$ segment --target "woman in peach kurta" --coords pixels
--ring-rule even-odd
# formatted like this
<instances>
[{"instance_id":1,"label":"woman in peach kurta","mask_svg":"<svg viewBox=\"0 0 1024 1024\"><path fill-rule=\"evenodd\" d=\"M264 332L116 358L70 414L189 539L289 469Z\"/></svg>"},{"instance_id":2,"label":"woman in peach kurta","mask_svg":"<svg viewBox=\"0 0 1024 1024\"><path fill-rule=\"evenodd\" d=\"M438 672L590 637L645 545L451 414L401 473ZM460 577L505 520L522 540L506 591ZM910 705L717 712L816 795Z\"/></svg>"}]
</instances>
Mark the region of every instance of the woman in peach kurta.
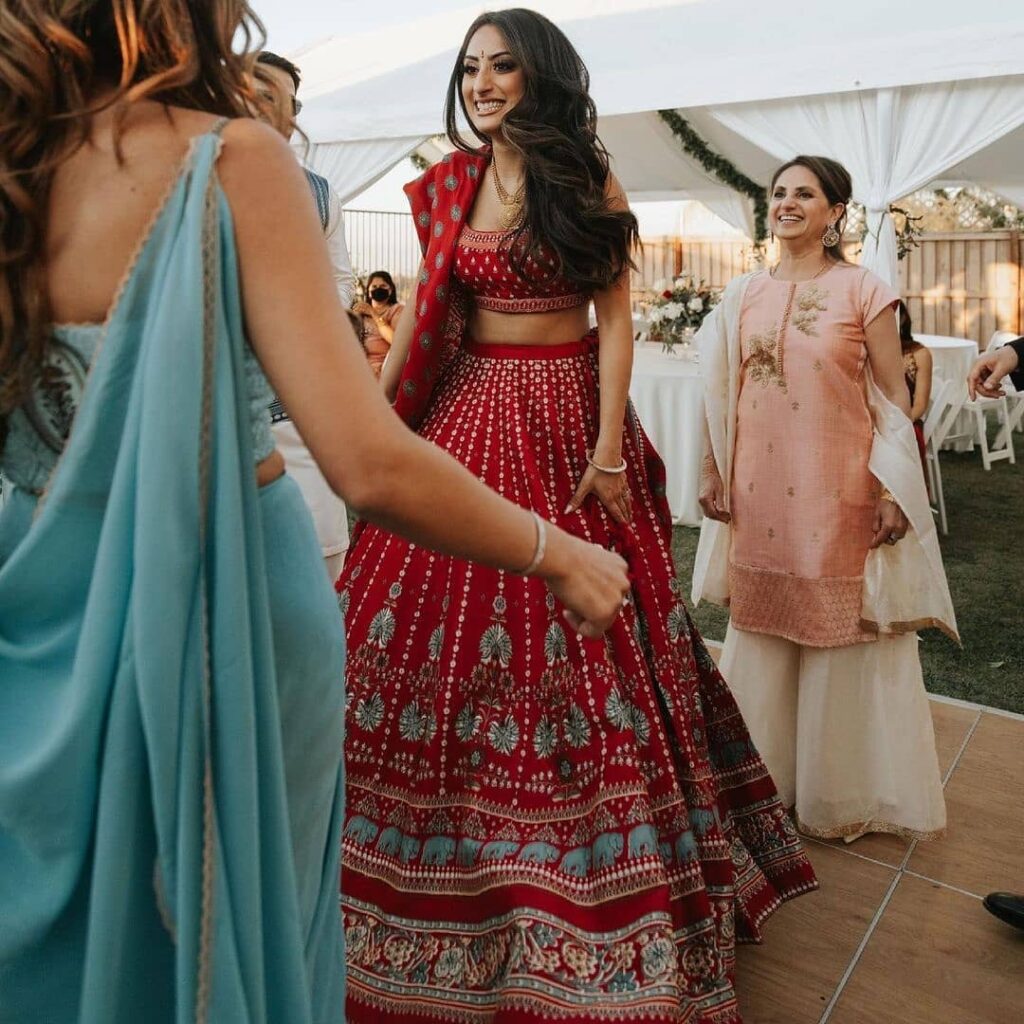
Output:
<instances>
[{"instance_id":1,"label":"woman in peach kurta","mask_svg":"<svg viewBox=\"0 0 1024 1024\"><path fill-rule=\"evenodd\" d=\"M895 316L896 293L869 270L846 263L839 244L851 182L843 167L824 157L798 157L775 173L769 213L782 256L777 267L733 281L700 333L709 447L700 499L706 515L694 569L694 600L704 597L729 606L731 615L720 665L785 804L794 806L799 828L818 837L851 839L870 831L934 838L945 828L945 812L932 727L913 630L934 624L955 637L955 622L917 458Z\"/></svg>"},{"instance_id":2,"label":"woman in peach kurta","mask_svg":"<svg viewBox=\"0 0 1024 1024\"><path fill-rule=\"evenodd\" d=\"M741 374L731 504L734 534L730 573L732 625L817 647L833 647L876 639L860 626L864 563L874 535L872 521L881 488L868 468L873 430L863 384L867 353L863 328L899 300L897 295L876 276L852 264L828 262L813 280L803 283L775 280L767 270L754 275L748 285L740 316Z\"/></svg>"}]
</instances>

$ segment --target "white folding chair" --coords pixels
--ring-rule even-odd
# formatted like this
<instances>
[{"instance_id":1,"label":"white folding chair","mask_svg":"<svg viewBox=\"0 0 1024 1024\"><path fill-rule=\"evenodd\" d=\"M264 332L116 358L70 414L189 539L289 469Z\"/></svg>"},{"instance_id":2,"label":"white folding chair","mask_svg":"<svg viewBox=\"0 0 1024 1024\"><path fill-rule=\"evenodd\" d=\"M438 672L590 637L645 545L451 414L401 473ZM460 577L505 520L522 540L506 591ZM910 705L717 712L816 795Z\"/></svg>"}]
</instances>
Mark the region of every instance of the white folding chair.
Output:
<instances>
[{"instance_id":1,"label":"white folding chair","mask_svg":"<svg viewBox=\"0 0 1024 1024\"><path fill-rule=\"evenodd\" d=\"M974 415L974 439L980 447L984 469L989 472L994 461L1007 460L1014 465L1016 461L1012 433L1012 426L1008 428L1011 418L1007 397L1005 394L998 398L979 397L974 400L965 401L962 408ZM988 443L986 413L990 411L995 411L1002 426L990 447Z\"/></svg>"},{"instance_id":2,"label":"white folding chair","mask_svg":"<svg viewBox=\"0 0 1024 1024\"><path fill-rule=\"evenodd\" d=\"M976 443L980 447L983 465L987 472L994 461L1009 460L1013 465L1016 461L1011 432L1004 428L1010 418L1009 402L1005 396L994 399L979 397L973 401L969 399L965 381L960 390L963 398L959 400L958 412L968 412L970 419L969 428L952 432L944 439L944 443L963 440L969 442L971 451ZM988 432L987 415L988 411L995 411L1002 426L991 446L988 442ZM1003 332L997 332L990 344L999 344ZM961 382L957 381L958 388Z\"/></svg>"},{"instance_id":3,"label":"white folding chair","mask_svg":"<svg viewBox=\"0 0 1024 1024\"><path fill-rule=\"evenodd\" d=\"M939 451L961 409L959 403L951 403L949 397L955 387L952 381L942 380L933 389L928 411L923 422L923 431L926 448L926 466L929 490L938 511L940 529L943 535L948 535L948 525L939 458Z\"/></svg>"}]
</instances>

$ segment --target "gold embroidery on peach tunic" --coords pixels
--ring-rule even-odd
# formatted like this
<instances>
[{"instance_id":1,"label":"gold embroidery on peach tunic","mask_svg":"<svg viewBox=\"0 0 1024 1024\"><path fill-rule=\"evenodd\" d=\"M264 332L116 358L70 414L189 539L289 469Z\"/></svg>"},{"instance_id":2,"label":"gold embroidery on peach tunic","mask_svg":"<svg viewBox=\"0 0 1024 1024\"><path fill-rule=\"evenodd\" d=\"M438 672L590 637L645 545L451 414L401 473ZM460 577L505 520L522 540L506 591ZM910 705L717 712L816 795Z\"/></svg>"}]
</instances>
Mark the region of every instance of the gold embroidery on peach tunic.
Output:
<instances>
[{"instance_id":1,"label":"gold embroidery on peach tunic","mask_svg":"<svg viewBox=\"0 0 1024 1024\"><path fill-rule=\"evenodd\" d=\"M863 377L867 356L864 329L897 296L875 275L852 265L836 265L815 281L797 284L772 279L767 272L756 275L748 286L740 316L741 376L731 502L733 537L730 567L731 617L736 628L780 636L808 646L834 647L876 639L860 627L864 566L879 487L868 467L873 431Z\"/></svg>"}]
</instances>

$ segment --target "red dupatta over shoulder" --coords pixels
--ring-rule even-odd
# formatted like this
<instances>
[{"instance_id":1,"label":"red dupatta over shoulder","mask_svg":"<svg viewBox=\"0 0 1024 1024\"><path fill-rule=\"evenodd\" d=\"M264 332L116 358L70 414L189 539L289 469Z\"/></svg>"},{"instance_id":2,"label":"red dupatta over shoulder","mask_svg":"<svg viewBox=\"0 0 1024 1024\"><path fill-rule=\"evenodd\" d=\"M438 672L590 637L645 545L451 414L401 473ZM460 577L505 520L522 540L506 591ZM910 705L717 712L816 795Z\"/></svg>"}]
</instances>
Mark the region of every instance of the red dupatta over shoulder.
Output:
<instances>
[{"instance_id":1,"label":"red dupatta over shoulder","mask_svg":"<svg viewBox=\"0 0 1024 1024\"><path fill-rule=\"evenodd\" d=\"M422 420L441 369L461 344L464 327L464 308L458 284L452 277L453 257L456 244L477 193L490 157L489 149L484 149L478 155L456 150L431 167L419 178L405 186L424 257L415 296L415 323L413 341L402 375L394 408L403 419L414 428Z\"/></svg>"}]
</instances>

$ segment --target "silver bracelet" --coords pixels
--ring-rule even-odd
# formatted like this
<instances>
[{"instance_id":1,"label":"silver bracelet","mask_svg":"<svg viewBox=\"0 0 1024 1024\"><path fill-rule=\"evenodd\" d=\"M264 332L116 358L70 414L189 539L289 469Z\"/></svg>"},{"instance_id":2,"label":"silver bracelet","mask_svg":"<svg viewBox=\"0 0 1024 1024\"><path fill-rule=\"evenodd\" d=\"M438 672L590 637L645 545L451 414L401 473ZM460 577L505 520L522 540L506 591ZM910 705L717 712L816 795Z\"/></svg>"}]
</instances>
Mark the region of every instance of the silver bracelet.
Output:
<instances>
[{"instance_id":1,"label":"silver bracelet","mask_svg":"<svg viewBox=\"0 0 1024 1024\"><path fill-rule=\"evenodd\" d=\"M530 563L525 569L517 572L518 575L527 576L533 575L539 567L545 557L547 534L547 523L536 511L530 510L536 526L536 544L534 553Z\"/></svg>"},{"instance_id":2,"label":"silver bracelet","mask_svg":"<svg viewBox=\"0 0 1024 1024\"><path fill-rule=\"evenodd\" d=\"M600 472L616 475L626 472L627 468L627 463L624 457L618 467L607 467L600 465L593 461L594 449L588 449L586 452L586 460L589 465Z\"/></svg>"}]
</instances>

